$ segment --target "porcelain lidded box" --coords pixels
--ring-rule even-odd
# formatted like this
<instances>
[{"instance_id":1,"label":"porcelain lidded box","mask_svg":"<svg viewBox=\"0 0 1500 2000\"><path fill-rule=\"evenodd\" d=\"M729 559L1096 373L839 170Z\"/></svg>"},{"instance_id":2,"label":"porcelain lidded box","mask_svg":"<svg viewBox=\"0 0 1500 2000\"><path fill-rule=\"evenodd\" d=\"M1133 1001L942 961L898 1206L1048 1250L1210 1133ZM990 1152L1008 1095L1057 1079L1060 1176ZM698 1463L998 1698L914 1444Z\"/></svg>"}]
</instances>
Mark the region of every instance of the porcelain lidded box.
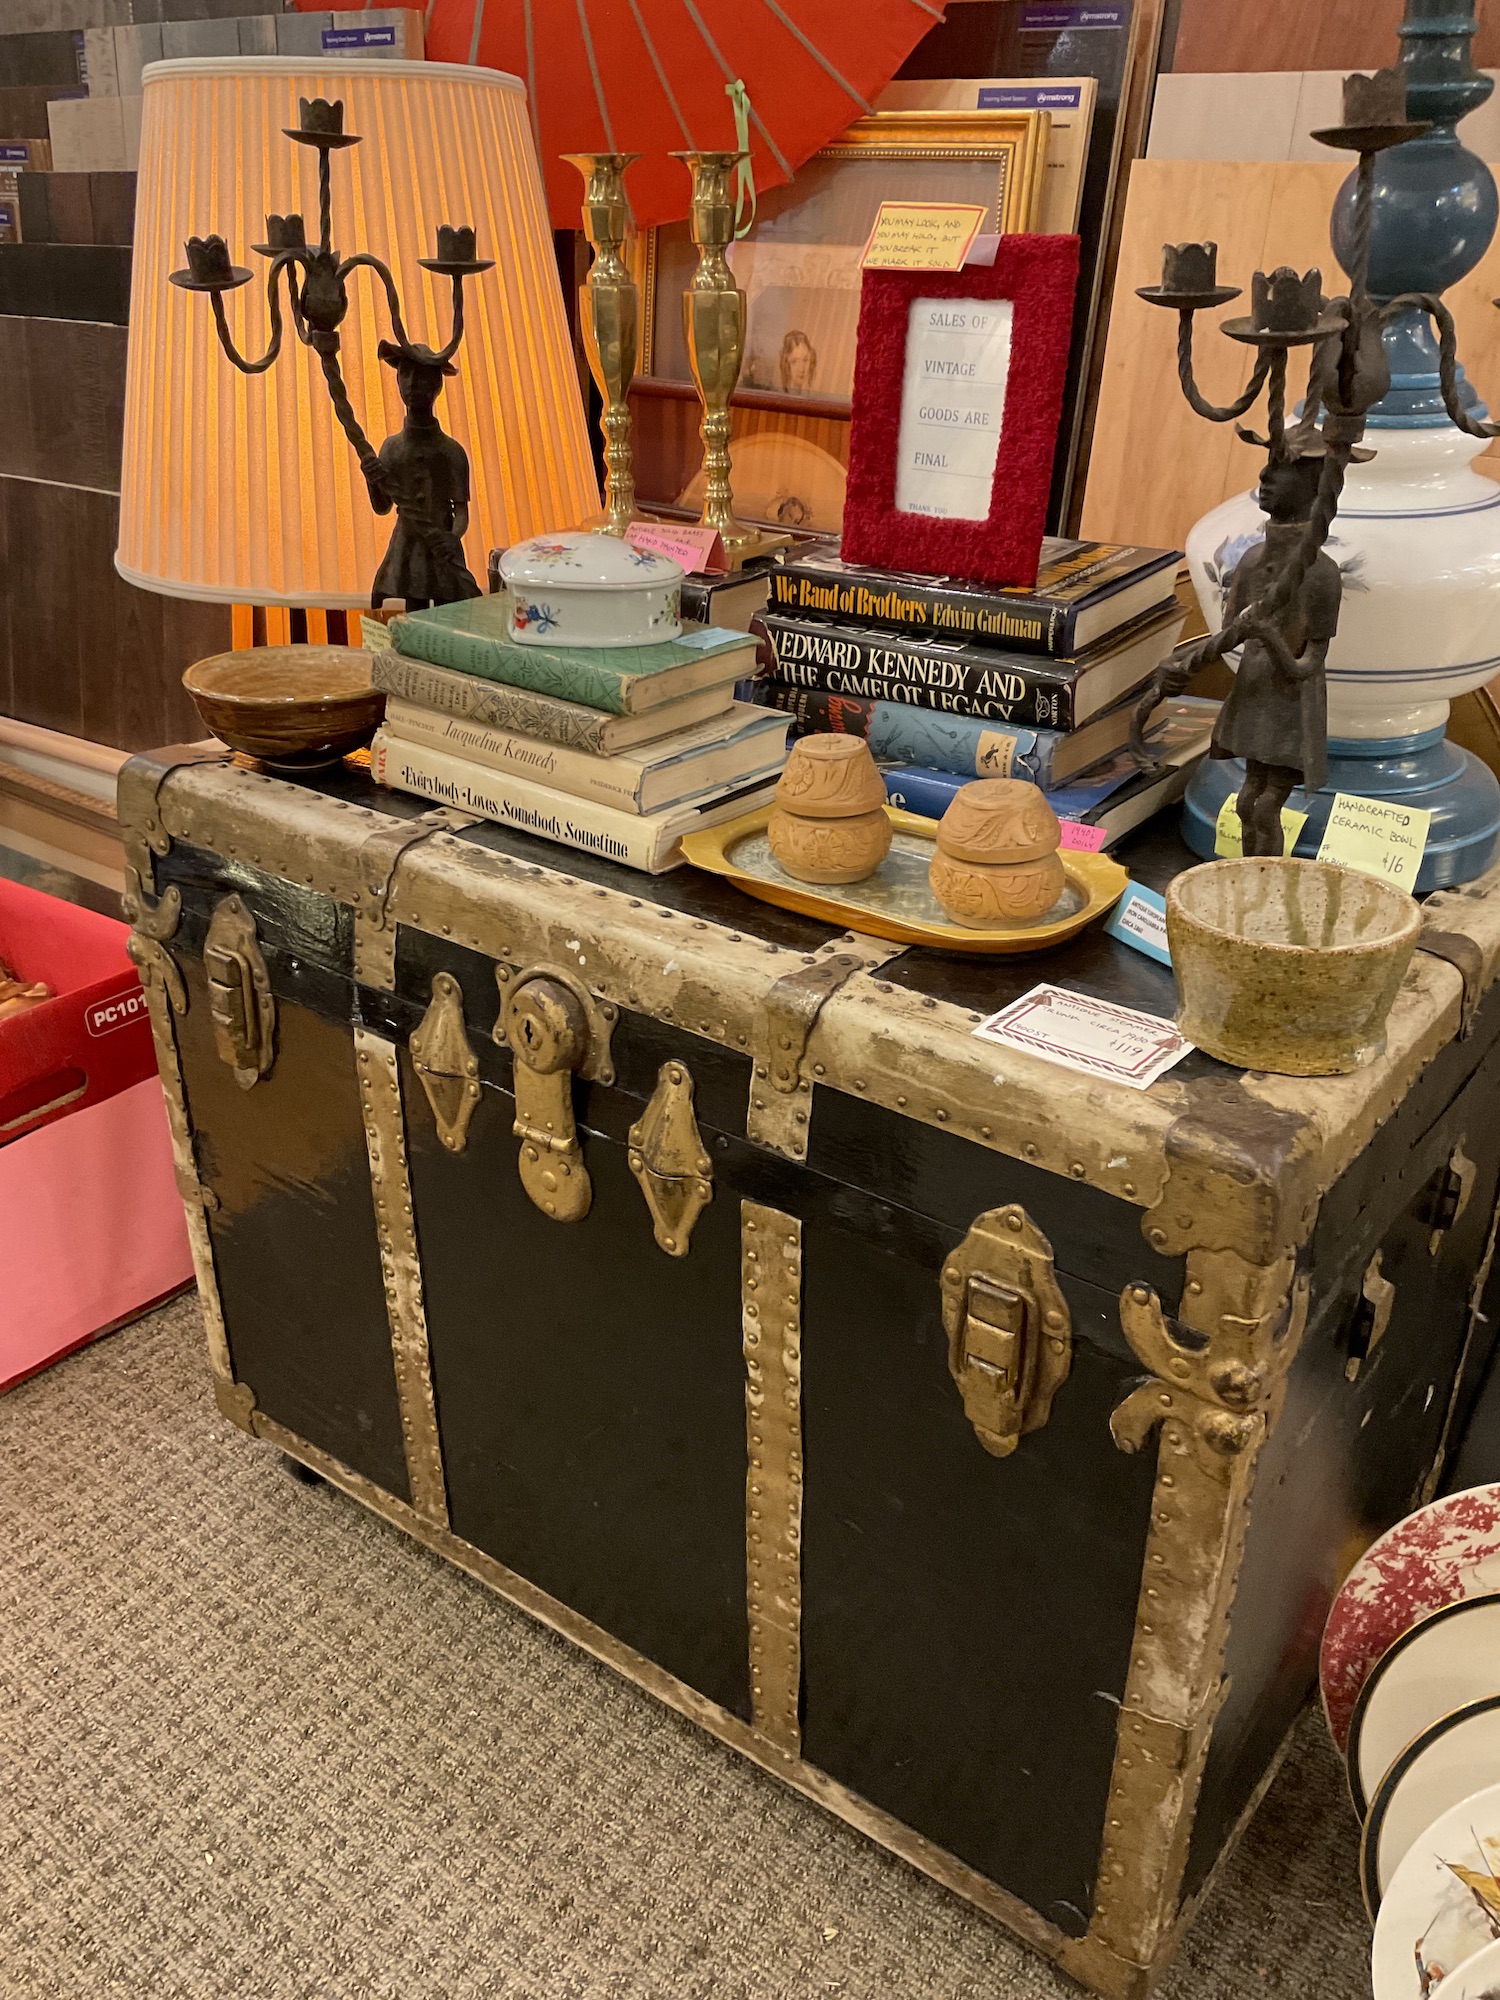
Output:
<instances>
[{"instance_id":1,"label":"porcelain lidded box","mask_svg":"<svg viewBox=\"0 0 1500 2000\"><path fill-rule=\"evenodd\" d=\"M589 647L618 647L656 644L677 639L681 635L680 590L685 571L669 557L634 547L616 536L581 531L535 536L508 549L500 559L500 572L510 598L509 635L515 643Z\"/></svg>"}]
</instances>

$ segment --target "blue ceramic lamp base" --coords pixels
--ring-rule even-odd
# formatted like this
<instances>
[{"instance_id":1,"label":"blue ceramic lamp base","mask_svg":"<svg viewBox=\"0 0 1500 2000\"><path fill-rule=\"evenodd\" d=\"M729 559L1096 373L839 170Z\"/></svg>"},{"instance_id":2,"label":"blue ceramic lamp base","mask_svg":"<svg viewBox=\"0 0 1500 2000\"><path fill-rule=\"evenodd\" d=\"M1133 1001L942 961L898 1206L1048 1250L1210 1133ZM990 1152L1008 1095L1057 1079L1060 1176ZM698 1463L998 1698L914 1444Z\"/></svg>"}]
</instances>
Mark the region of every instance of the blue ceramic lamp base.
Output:
<instances>
[{"instance_id":1,"label":"blue ceramic lamp base","mask_svg":"<svg viewBox=\"0 0 1500 2000\"><path fill-rule=\"evenodd\" d=\"M1432 814L1427 845L1415 889L1418 894L1467 882L1482 874L1500 854L1500 780L1483 764L1436 729L1415 735L1375 740L1329 739L1329 781L1318 793L1292 792L1287 806L1308 815L1293 852L1300 858L1316 858L1335 794L1340 791L1426 810ZM1240 790L1246 768L1241 760L1206 758L1193 774L1185 797L1182 828L1185 841L1198 856L1214 858L1217 819L1226 798Z\"/></svg>"}]
</instances>

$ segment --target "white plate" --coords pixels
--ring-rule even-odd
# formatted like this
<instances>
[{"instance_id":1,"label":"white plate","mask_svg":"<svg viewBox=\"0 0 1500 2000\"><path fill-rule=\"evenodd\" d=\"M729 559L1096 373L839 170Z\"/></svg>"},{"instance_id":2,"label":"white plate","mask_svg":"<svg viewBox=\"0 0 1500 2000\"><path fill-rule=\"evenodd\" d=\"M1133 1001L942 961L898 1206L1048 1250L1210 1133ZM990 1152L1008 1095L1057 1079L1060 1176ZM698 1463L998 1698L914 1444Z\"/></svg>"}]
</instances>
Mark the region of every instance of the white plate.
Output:
<instances>
[{"instance_id":1,"label":"white plate","mask_svg":"<svg viewBox=\"0 0 1500 2000\"><path fill-rule=\"evenodd\" d=\"M1432 1993L1432 2000L1500 2000L1500 1941L1497 1941L1450 1974Z\"/></svg>"},{"instance_id":2,"label":"white plate","mask_svg":"<svg viewBox=\"0 0 1500 2000\"><path fill-rule=\"evenodd\" d=\"M1361 1883L1367 1910L1374 1921L1386 1889L1404 1857L1433 1823L1462 1801L1500 1777L1500 1693L1470 1703L1432 1725L1407 1746L1386 1773L1370 1805L1361 1841Z\"/></svg>"},{"instance_id":3,"label":"white plate","mask_svg":"<svg viewBox=\"0 0 1500 2000\"><path fill-rule=\"evenodd\" d=\"M1320 1682L1325 1714L1337 1748L1344 1752L1355 1701L1372 1667L1399 1635L1430 1612L1463 1597L1500 1591L1500 1483L1471 1489L1439 1499L1402 1520L1374 1542L1354 1566L1333 1600L1320 1653Z\"/></svg>"},{"instance_id":4,"label":"white plate","mask_svg":"<svg viewBox=\"0 0 1500 2000\"><path fill-rule=\"evenodd\" d=\"M1372 1956L1373 2000L1425 2000L1435 1984L1492 1943L1500 1932L1500 1784L1496 1784L1456 1804L1415 1841L1391 1878L1376 1918ZM1494 1922L1485 1916L1488 1901Z\"/></svg>"},{"instance_id":5,"label":"white plate","mask_svg":"<svg viewBox=\"0 0 1500 2000\"><path fill-rule=\"evenodd\" d=\"M1402 1750L1430 1725L1472 1701L1500 1692L1500 1593L1460 1600L1436 1611L1398 1637L1369 1673L1354 1709L1346 1753L1351 1795L1362 1819L1383 1777Z\"/></svg>"}]
</instances>

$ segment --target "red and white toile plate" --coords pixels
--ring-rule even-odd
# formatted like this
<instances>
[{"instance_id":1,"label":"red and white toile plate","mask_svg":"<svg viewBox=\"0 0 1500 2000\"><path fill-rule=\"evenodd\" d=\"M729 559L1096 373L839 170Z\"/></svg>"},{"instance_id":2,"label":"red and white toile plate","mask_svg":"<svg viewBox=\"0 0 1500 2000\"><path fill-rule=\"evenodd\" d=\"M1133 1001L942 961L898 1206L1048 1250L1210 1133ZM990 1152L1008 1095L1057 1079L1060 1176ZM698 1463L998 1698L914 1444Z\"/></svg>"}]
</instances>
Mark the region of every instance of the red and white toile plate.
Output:
<instances>
[{"instance_id":1,"label":"red and white toile plate","mask_svg":"<svg viewBox=\"0 0 1500 2000\"><path fill-rule=\"evenodd\" d=\"M1372 1544L1337 1593L1325 1628L1320 1657L1320 1681L1325 1717L1340 1754L1345 1753L1354 1707L1370 1671L1399 1636L1431 1612L1463 1598L1500 1591L1500 1484L1491 1484L1441 1498L1403 1520Z\"/></svg>"}]
</instances>

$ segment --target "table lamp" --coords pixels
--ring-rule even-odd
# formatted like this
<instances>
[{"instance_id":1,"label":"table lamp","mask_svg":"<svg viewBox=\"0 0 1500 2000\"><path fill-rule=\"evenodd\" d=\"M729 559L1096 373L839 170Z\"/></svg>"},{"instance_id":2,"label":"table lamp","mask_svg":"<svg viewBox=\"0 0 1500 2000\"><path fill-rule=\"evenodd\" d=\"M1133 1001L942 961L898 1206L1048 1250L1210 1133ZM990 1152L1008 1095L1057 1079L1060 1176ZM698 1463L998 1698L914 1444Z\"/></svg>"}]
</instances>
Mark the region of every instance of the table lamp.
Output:
<instances>
[{"instance_id":1,"label":"table lamp","mask_svg":"<svg viewBox=\"0 0 1500 2000\"><path fill-rule=\"evenodd\" d=\"M146 69L128 356L118 572L133 584L167 594L250 606L367 607L392 529L373 508L359 454L336 413L332 378L313 332L306 265L292 273L304 296L264 372L241 373L221 348L217 315L241 357L258 364L274 336L266 279L279 247L329 236L347 269L348 308L337 328L337 369L355 425L376 447L405 420L391 336L443 356L462 288L462 339L448 362L437 412L470 459L470 501L463 550L470 572L483 577L487 549L583 520L599 503L524 88L515 77L463 66L378 60L229 59L164 62ZM235 284L192 283L223 263ZM373 262L389 267L393 296Z\"/></svg>"}]
</instances>

